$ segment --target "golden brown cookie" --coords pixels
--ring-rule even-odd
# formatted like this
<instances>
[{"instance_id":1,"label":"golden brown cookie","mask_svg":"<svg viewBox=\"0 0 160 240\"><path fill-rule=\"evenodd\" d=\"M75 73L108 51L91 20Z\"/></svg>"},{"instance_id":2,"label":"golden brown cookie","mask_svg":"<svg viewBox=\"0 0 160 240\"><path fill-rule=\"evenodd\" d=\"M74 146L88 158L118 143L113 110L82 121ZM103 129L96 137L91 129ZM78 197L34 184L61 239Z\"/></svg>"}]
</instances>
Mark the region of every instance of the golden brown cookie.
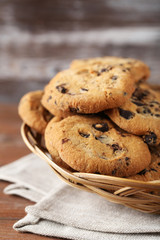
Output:
<instances>
[{"instance_id":1,"label":"golden brown cookie","mask_svg":"<svg viewBox=\"0 0 160 240\"><path fill-rule=\"evenodd\" d=\"M105 174L115 176L124 177L136 174L149 165L151 158L149 150L147 144L144 143L142 139L136 136L129 134L123 132L119 130L116 130L110 120L98 117L80 116L74 116L66 118L58 123L53 123L49 130L47 125L45 137L46 145L57 149L59 153L61 159L74 169L78 171Z\"/></svg>"},{"instance_id":2,"label":"golden brown cookie","mask_svg":"<svg viewBox=\"0 0 160 240\"><path fill-rule=\"evenodd\" d=\"M125 69L129 69L136 83L137 82L142 81L147 79L150 75L150 71L148 66L144 63L142 61L130 58L123 58L117 57L107 56L105 57L101 57L85 59L80 59L74 60L71 64L71 69L75 69L84 67L87 65L92 65L97 66L102 64L105 63L109 65L114 65L118 66L119 65L123 67Z\"/></svg>"},{"instance_id":3,"label":"golden brown cookie","mask_svg":"<svg viewBox=\"0 0 160 240\"><path fill-rule=\"evenodd\" d=\"M137 174L128 178L141 181L147 181L160 180L160 145L156 147L152 147L151 152L151 162L149 166L145 168Z\"/></svg>"},{"instance_id":4,"label":"golden brown cookie","mask_svg":"<svg viewBox=\"0 0 160 240\"><path fill-rule=\"evenodd\" d=\"M24 95L20 101L18 108L18 112L22 120L29 126L39 133L43 134L46 127L49 121L53 116L53 115L46 110L41 104L41 100L43 93L43 91L39 91L41 90L37 91L30 92ZM54 121L58 121L59 119L60 118L54 117Z\"/></svg>"},{"instance_id":5,"label":"golden brown cookie","mask_svg":"<svg viewBox=\"0 0 160 240\"><path fill-rule=\"evenodd\" d=\"M108 111L106 111L106 113L112 120L114 122L121 128L130 133L143 136L145 142L150 145L156 145L160 143L160 93L155 91L151 89L148 85L143 84L136 88L136 89L132 96L128 101L118 108L115 108Z\"/></svg>"},{"instance_id":6,"label":"golden brown cookie","mask_svg":"<svg viewBox=\"0 0 160 240\"><path fill-rule=\"evenodd\" d=\"M130 97L133 92L135 88L133 79L128 69L126 69L120 66L113 66L105 64L101 64L100 66L89 66L79 69L69 69L61 72L56 75L45 88L45 92L42 98L42 103L51 113L53 108L59 110L66 112L89 113L96 113L104 110L110 108L116 107L121 105Z\"/></svg>"}]
</instances>

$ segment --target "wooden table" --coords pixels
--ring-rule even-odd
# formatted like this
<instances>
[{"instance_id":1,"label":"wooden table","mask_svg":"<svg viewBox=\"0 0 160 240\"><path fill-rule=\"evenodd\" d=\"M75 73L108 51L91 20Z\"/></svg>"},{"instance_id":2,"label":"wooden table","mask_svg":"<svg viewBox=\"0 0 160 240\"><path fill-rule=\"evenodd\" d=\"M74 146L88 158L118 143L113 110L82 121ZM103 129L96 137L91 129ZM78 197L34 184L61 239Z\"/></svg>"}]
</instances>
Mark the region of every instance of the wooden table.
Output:
<instances>
[{"instance_id":1,"label":"wooden table","mask_svg":"<svg viewBox=\"0 0 160 240\"><path fill-rule=\"evenodd\" d=\"M20 129L21 121L17 113L17 105L5 104L0 104L0 162L0 167L15 160L29 153L31 153L24 144L20 134ZM34 203L30 201L17 196L4 195L3 190L8 184L7 182L0 181L0 239L14 240L27 240L48 239L48 238L32 234L24 233L19 233L15 231L12 227L14 223L25 216L25 212L24 210L26 206ZM56 237L51 239L57 239Z\"/></svg>"}]
</instances>

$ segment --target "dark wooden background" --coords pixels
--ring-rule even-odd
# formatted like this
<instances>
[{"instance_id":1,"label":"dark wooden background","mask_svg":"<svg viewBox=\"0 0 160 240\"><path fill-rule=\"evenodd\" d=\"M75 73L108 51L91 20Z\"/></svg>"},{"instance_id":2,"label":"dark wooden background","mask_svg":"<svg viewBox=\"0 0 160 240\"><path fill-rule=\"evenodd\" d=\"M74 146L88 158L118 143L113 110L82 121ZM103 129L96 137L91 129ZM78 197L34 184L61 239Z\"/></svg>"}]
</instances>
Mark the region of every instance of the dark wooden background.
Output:
<instances>
[{"instance_id":1,"label":"dark wooden background","mask_svg":"<svg viewBox=\"0 0 160 240\"><path fill-rule=\"evenodd\" d=\"M57 71L68 67L71 60L77 58L111 55L138 58L145 61L152 68L152 76L150 80L155 83L159 82L160 73L159 69L160 61L160 0L54 0L0 0L0 102L18 102L20 98L25 92L36 89L41 89Z\"/></svg>"},{"instance_id":2,"label":"dark wooden background","mask_svg":"<svg viewBox=\"0 0 160 240\"><path fill-rule=\"evenodd\" d=\"M20 127L21 121L17 113L17 104L24 93L38 89L42 89L47 82L60 70L68 67L71 60L77 58L82 58L109 55L138 58L145 61L151 68L152 74L150 80L153 83L160 83L160 0L0 0L0 166L13 161L30 152L24 144L20 135ZM8 184L4 182L0 182L0 239L14 240L29 240L46 239L48 238L29 234L19 234L12 229L13 224L25 215L24 207L33 203L20 197L4 195L2 191Z\"/></svg>"}]
</instances>

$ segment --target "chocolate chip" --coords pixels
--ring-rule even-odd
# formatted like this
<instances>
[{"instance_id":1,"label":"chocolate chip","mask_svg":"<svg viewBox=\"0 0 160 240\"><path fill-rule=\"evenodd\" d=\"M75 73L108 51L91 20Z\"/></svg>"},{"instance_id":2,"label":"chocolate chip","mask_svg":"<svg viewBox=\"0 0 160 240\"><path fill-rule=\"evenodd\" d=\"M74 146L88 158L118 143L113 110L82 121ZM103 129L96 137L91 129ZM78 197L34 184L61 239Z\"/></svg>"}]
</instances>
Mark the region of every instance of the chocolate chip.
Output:
<instances>
[{"instance_id":1,"label":"chocolate chip","mask_svg":"<svg viewBox=\"0 0 160 240\"><path fill-rule=\"evenodd\" d=\"M126 119L130 119L134 117L135 115L133 112L119 108L119 110L118 108L119 112L120 116L121 116Z\"/></svg>"},{"instance_id":2,"label":"chocolate chip","mask_svg":"<svg viewBox=\"0 0 160 240\"><path fill-rule=\"evenodd\" d=\"M107 68L103 68L99 71L102 73L102 72L106 72L107 70Z\"/></svg>"},{"instance_id":3,"label":"chocolate chip","mask_svg":"<svg viewBox=\"0 0 160 240\"><path fill-rule=\"evenodd\" d=\"M115 175L117 171L117 169L115 169L112 171L112 175Z\"/></svg>"},{"instance_id":4,"label":"chocolate chip","mask_svg":"<svg viewBox=\"0 0 160 240\"><path fill-rule=\"evenodd\" d=\"M143 169L142 171L137 174L140 175L145 175L146 171L147 172L149 171L147 169Z\"/></svg>"},{"instance_id":5,"label":"chocolate chip","mask_svg":"<svg viewBox=\"0 0 160 240\"><path fill-rule=\"evenodd\" d=\"M151 171L157 172L157 170L153 168L151 168Z\"/></svg>"},{"instance_id":6,"label":"chocolate chip","mask_svg":"<svg viewBox=\"0 0 160 240\"><path fill-rule=\"evenodd\" d=\"M145 113L151 113L151 110L149 108L145 107L144 112Z\"/></svg>"},{"instance_id":7,"label":"chocolate chip","mask_svg":"<svg viewBox=\"0 0 160 240\"><path fill-rule=\"evenodd\" d=\"M112 70L113 67L110 65L106 68L103 68L99 71L102 73L103 72L107 72L111 70Z\"/></svg>"},{"instance_id":8,"label":"chocolate chip","mask_svg":"<svg viewBox=\"0 0 160 240\"><path fill-rule=\"evenodd\" d=\"M96 137L95 135L95 139L100 141L103 142L104 136L102 136Z\"/></svg>"},{"instance_id":9,"label":"chocolate chip","mask_svg":"<svg viewBox=\"0 0 160 240\"><path fill-rule=\"evenodd\" d=\"M87 138L91 135L89 134L87 134L79 132L79 133L82 137Z\"/></svg>"},{"instance_id":10,"label":"chocolate chip","mask_svg":"<svg viewBox=\"0 0 160 240\"><path fill-rule=\"evenodd\" d=\"M112 75L112 80L117 80L118 76L114 75L113 77Z\"/></svg>"},{"instance_id":11,"label":"chocolate chip","mask_svg":"<svg viewBox=\"0 0 160 240\"><path fill-rule=\"evenodd\" d=\"M160 167L160 162L158 164Z\"/></svg>"},{"instance_id":12,"label":"chocolate chip","mask_svg":"<svg viewBox=\"0 0 160 240\"><path fill-rule=\"evenodd\" d=\"M111 146L113 149L113 153L118 150L122 150L122 148L117 144L112 144Z\"/></svg>"},{"instance_id":13,"label":"chocolate chip","mask_svg":"<svg viewBox=\"0 0 160 240\"><path fill-rule=\"evenodd\" d=\"M130 158L129 157L125 157L126 164L128 167L130 163L129 162Z\"/></svg>"},{"instance_id":14,"label":"chocolate chip","mask_svg":"<svg viewBox=\"0 0 160 240\"><path fill-rule=\"evenodd\" d=\"M145 104L141 102L133 100L132 99L132 103L133 103L138 106L144 106Z\"/></svg>"},{"instance_id":15,"label":"chocolate chip","mask_svg":"<svg viewBox=\"0 0 160 240\"><path fill-rule=\"evenodd\" d=\"M143 137L144 142L150 145L155 144L156 144L157 136L154 132L150 132L150 133L144 136Z\"/></svg>"},{"instance_id":16,"label":"chocolate chip","mask_svg":"<svg viewBox=\"0 0 160 240\"><path fill-rule=\"evenodd\" d=\"M57 104L56 99L54 103L56 106Z\"/></svg>"},{"instance_id":17,"label":"chocolate chip","mask_svg":"<svg viewBox=\"0 0 160 240\"><path fill-rule=\"evenodd\" d=\"M62 144L63 144L69 141L70 139L65 138L63 139L62 140Z\"/></svg>"},{"instance_id":18,"label":"chocolate chip","mask_svg":"<svg viewBox=\"0 0 160 240\"><path fill-rule=\"evenodd\" d=\"M59 92L64 94L68 91L67 88L63 87L67 84L62 84L57 86L56 87L56 88Z\"/></svg>"},{"instance_id":19,"label":"chocolate chip","mask_svg":"<svg viewBox=\"0 0 160 240\"><path fill-rule=\"evenodd\" d=\"M70 111L73 112L77 113L79 110L79 108L73 108L69 107Z\"/></svg>"},{"instance_id":20,"label":"chocolate chip","mask_svg":"<svg viewBox=\"0 0 160 240\"><path fill-rule=\"evenodd\" d=\"M155 114L156 117L160 117L160 114Z\"/></svg>"},{"instance_id":21,"label":"chocolate chip","mask_svg":"<svg viewBox=\"0 0 160 240\"><path fill-rule=\"evenodd\" d=\"M145 97L149 95L149 91L138 88L137 87L132 96L133 99L136 99L140 101L144 99Z\"/></svg>"},{"instance_id":22,"label":"chocolate chip","mask_svg":"<svg viewBox=\"0 0 160 240\"><path fill-rule=\"evenodd\" d=\"M52 98L52 96L49 96L47 100L48 103Z\"/></svg>"},{"instance_id":23,"label":"chocolate chip","mask_svg":"<svg viewBox=\"0 0 160 240\"><path fill-rule=\"evenodd\" d=\"M85 88L81 88L82 91L87 91L89 90Z\"/></svg>"},{"instance_id":24,"label":"chocolate chip","mask_svg":"<svg viewBox=\"0 0 160 240\"><path fill-rule=\"evenodd\" d=\"M143 106L142 108L138 108L136 109L137 113L144 114L151 114L149 115L153 116L153 113L151 113L151 110L147 107Z\"/></svg>"},{"instance_id":25,"label":"chocolate chip","mask_svg":"<svg viewBox=\"0 0 160 240\"><path fill-rule=\"evenodd\" d=\"M149 108L145 107L143 107L143 111L142 111L144 114L148 114L152 112L151 111ZM138 113L138 108L137 111Z\"/></svg>"},{"instance_id":26,"label":"chocolate chip","mask_svg":"<svg viewBox=\"0 0 160 240\"><path fill-rule=\"evenodd\" d=\"M109 65L107 68L102 68L98 73L97 71L97 76L98 76L102 75L100 74L104 72L109 72L113 67Z\"/></svg>"},{"instance_id":27,"label":"chocolate chip","mask_svg":"<svg viewBox=\"0 0 160 240\"><path fill-rule=\"evenodd\" d=\"M93 124L92 127L93 127L97 130L103 132L107 132L109 129L108 125L106 124L108 123L95 123L97 124Z\"/></svg>"}]
</instances>

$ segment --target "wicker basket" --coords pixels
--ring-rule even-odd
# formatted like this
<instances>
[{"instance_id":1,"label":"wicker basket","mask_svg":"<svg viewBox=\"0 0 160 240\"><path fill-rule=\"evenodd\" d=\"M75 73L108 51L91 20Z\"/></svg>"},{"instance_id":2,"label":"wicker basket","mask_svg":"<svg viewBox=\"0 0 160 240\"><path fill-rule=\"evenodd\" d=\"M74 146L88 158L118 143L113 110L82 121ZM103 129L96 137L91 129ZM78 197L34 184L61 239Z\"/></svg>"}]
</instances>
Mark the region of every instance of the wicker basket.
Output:
<instances>
[{"instance_id":1,"label":"wicker basket","mask_svg":"<svg viewBox=\"0 0 160 240\"><path fill-rule=\"evenodd\" d=\"M143 212L150 213L155 213L160 214L160 180L146 182L116 177L104 175L97 174L93 174L77 172L71 172L57 165L51 158L49 154L42 144L41 139L41 134L35 134L26 124L22 124L21 131L22 136L25 143L29 149L47 162L52 168L57 175L66 182L72 186L80 189L85 190L96 193L100 195L110 201L116 203L121 204L126 206Z\"/></svg>"}]
</instances>

